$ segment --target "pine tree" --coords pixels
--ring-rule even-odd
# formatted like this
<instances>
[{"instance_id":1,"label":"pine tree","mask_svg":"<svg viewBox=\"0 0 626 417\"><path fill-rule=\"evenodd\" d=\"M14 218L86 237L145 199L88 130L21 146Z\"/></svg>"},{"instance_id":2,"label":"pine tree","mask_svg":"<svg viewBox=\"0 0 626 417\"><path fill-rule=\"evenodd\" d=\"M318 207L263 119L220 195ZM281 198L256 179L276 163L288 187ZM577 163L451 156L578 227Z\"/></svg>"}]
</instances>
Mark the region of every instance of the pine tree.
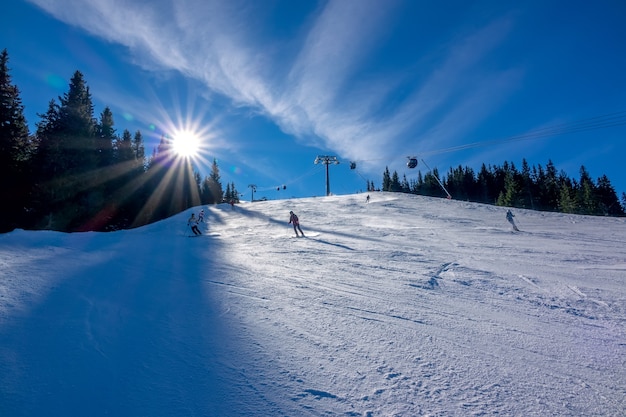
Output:
<instances>
[{"instance_id":1,"label":"pine tree","mask_svg":"<svg viewBox=\"0 0 626 417\"><path fill-rule=\"evenodd\" d=\"M230 183L227 183L226 190L224 195L224 199L225 201L230 202L232 198L231 188L230 187Z\"/></svg>"},{"instance_id":2,"label":"pine tree","mask_svg":"<svg viewBox=\"0 0 626 417\"><path fill-rule=\"evenodd\" d=\"M66 168L69 174L83 175L98 166L96 158L98 148L95 145L96 125L93 116L94 111L90 92L81 72L77 70L70 81L69 90L60 98L59 117L59 129L58 133L62 136L64 152L66 153Z\"/></svg>"},{"instance_id":3,"label":"pine tree","mask_svg":"<svg viewBox=\"0 0 626 417\"><path fill-rule=\"evenodd\" d=\"M441 188L437 179L439 176L438 170L439 169L435 168L431 171L427 172L424 176L422 188L422 195L431 196L441 196Z\"/></svg>"},{"instance_id":4,"label":"pine tree","mask_svg":"<svg viewBox=\"0 0 626 417\"><path fill-rule=\"evenodd\" d=\"M536 210L547 210L548 205L547 203L548 201L545 184L546 182L546 175L544 169L540 163L533 171L534 186L536 191Z\"/></svg>"},{"instance_id":5,"label":"pine tree","mask_svg":"<svg viewBox=\"0 0 626 417\"><path fill-rule=\"evenodd\" d=\"M562 177L559 198L559 208L561 212L566 213L576 213L577 209L575 198L572 194L573 194L573 187L571 181L568 179Z\"/></svg>"},{"instance_id":6,"label":"pine tree","mask_svg":"<svg viewBox=\"0 0 626 417\"><path fill-rule=\"evenodd\" d=\"M403 179L401 183L401 191L404 193L410 193L410 185L407 179L406 174L404 174L403 177Z\"/></svg>"},{"instance_id":7,"label":"pine tree","mask_svg":"<svg viewBox=\"0 0 626 417\"><path fill-rule=\"evenodd\" d=\"M497 201L497 205L509 207L524 207L523 188L521 184L522 182L522 177L516 169L513 163L509 164L505 163L503 167L504 171L504 184L502 188L502 192L500 193Z\"/></svg>"},{"instance_id":8,"label":"pine tree","mask_svg":"<svg viewBox=\"0 0 626 417\"><path fill-rule=\"evenodd\" d=\"M113 115L109 107L106 107L100 116L100 121L96 126L95 150L96 152L96 168L111 167L114 162L114 145L118 139L116 135L116 131L114 127L114 122Z\"/></svg>"},{"instance_id":9,"label":"pine tree","mask_svg":"<svg viewBox=\"0 0 626 417\"><path fill-rule=\"evenodd\" d=\"M198 190L198 193L200 193L202 180L200 173L196 171L195 173L194 171L194 178L197 190Z\"/></svg>"},{"instance_id":10,"label":"pine tree","mask_svg":"<svg viewBox=\"0 0 626 417\"><path fill-rule=\"evenodd\" d=\"M133 138L132 146L135 157L136 165L136 170L140 172L145 172L146 162L145 150L141 131L137 130Z\"/></svg>"},{"instance_id":11,"label":"pine tree","mask_svg":"<svg viewBox=\"0 0 626 417\"><path fill-rule=\"evenodd\" d=\"M531 169L526 159L523 157L522 164L522 170L520 174L519 187L520 185L520 194L519 199L520 207L534 209L535 207L534 201L535 197L535 193L534 184L533 180L531 176Z\"/></svg>"},{"instance_id":12,"label":"pine tree","mask_svg":"<svg viewBox=\"0 0 626 417\"><path fill-rule=\"evenodd\" d=\"M495 196L492 193L493 174L487 167L483 162L480 171L477 178L477 183L476 187L477 191L477 201L483 203L494 204L496 200Z\"/></svg>"},{"instance_id":13,"label":"pine tree","mask_svg":"<svg viewBox=\"0 0 626 417\"><path fill-rule=\"evenodd\" d=\"M31 179L27 168L27 164L33 152L33 143L30 139L19 90L17 86L13 85L8 66L9 57L6 48L0 55L0 202L0 232L9 231L18 226L24 221L24 213L23 208L29 206L28 197L31 186Z\"/></svg>"},{"instance_id":14,"label":"pine tree","mask_svg":"<svg viewBox=\"0 0 626 417\"><path fill-rule=\"evenodd\" d=\"M561 186L560 188L556 167L550 159L546 165L545 180L543 184L544 196L545 194L544 209L551 211L559 211L559 203L561 191Z\"/></svg>"},{"instance_id":15,"label":"pine tree","mask_svg":"<svg viewBox=\"0 0 626 417\"><path fill-rule=\"evenodd\" d=\"M397 171L394 170L394 171L391 178L390 189L387 191L397 192L401 192L402 188Z\"/></svg>"},{"instance_id":16,"label":"pine tree","mask_svg":"<svg viewBox=\"0 0 626 417\"><path fill-rule=\"evenodd\" d=\"M200 191L200 195L201 203L204 204L213 204L214 202L212 198L210 186L210 181L208 176L203 179L203 180L201 184Z\"/></svg>"},{"instance_id":17,"label":"pine tree","mask_svg":"<svg viewBox=\"0 0 626 417\"><path fill-rule=\"evenodd\" d=\"M382 190L385 191L391 191L391 175L389 170L387 166L383 174Z\"/></svg>"},{"instance_id":18,"label":"pine tree","mask_svg":"<svg viewBox=\"0 0 626 417\"><path fill-rule=\"evenodd\" d=\"M595 185L591 177L584 166L581 166L580 171L580 180L576 195L576 199L578 207L578 213L583 214L599 214L599 210L595 193Z\"/></svg>"},{"instance_id":19,"label":"pine tree","mask_svg":"<svg viewBox=\"0 0 626 417\"><path fill-rule=\"evenodd\" d=\"M124 130L122 138L117 140L115 147L116 172L119 177L119 187L116 191L117 211L113 227L118 228L124 228L141 226L152 220L156 203L152 196L154 190L150 188L153 183L146 174L147 166L141 132L137 130L133 136L128 130Z\"/></svg>"},{"instance_id":20,"label":"pine tree","mask_svg":"<svg viewBox=\"0 0 626 417\"><path fill-rule=\"evenodd\" d=\"M113 162L110 166L105 168L109 171L108 192L109 196L105 202L107 207L105 212L109 217L108 222L100 227L104 230L115 230L130 227L136 211L134 199L137 197L137 191L139 188L140 180L135 177L134 166L134 155L132 147L132 135L126 128L122 133L122 137L116 139L113 149Z\"/></svg>"},{"instance_id":21,"label":"pine tree","mask_svg":"<svg viewBox=\"0 0 626 417\"><path fill-rule=\"evenodd\" d=\"M122 138L116 138L114 150L114 158L115 162L120 168L121 173L124 173L126 171L133 171L134 167L135 157L135 153L133 148L132 137L131 133L126 128L122 134Z\"/></svg>"},{"instance_id":22,"label":"pine tree","mask_svg":"<svg viewBox=\"0 0 626 417\"><path fill-rule=\"evenodd\" d=\"M625 214L623 209L620 204L616 193L607 176L603 175L598 179L596 189L596 196L600 214L614 216L622 216Z\"/></svg>"},{"instance_id":23,"label":"pine tree","mask_svg":"<svg viewBox=\"0 0 626 417\"><path fill-rule=\"evenodd\" d=\"M418 195L425 195L424 192L424 181L421 170L419 170L418 173L417 180L413 182L411 189L411 192Z\"/></svg>"},{"instance_id":24,"label":"pine tree","mask_svg":"<svg viewBox=\"0 0 626 417\"><path fill-rule=\"evenodd\" d=\"M114 145L119 142L115 132L113 115L109 107L106 107L100 116L99 123L95 124L94 151L94 165L92 173L94 177L91 184L90 195L91 204L94 206L94 212L99 209L101 212L97 217L97 223L93 223L91 228L98 230L105 228L112 218L108 217L117 209L118 202L112 202L114 192L124 185L127 179L120 165L115 164L116 151L114 153ZM102 209L107 206L106 212L102 212Z\"/></svg>"},{"instance_id":25,"label":"pine tree","mask_svg":"<svg viewBox=\"0 0 626 417\"><path fill-rule=\"evenodd\" d=\"M95 186L100 180L96 168L95 125L91 95L81 73L76 71L70 82L68 92L59 98L60 104L51 101L48 110L38 125L39 150L37 155L38 163L38 189L43 197L38 208L41 214L48 213L46 227L65 231L89 229L88 221L101 209Z\"/></svg>"},{"instance_id":26,"label":"pine tree","mask_svg":"<svg viewBox=\"0 0 626 417\"><path fill-rule=\"evenodd\" d=\"M238 204L240 201L239 197L239 193L236 188L234 182L232 182L231 185L231 196L233 203Z\"/></svg>"},{"instance_id":27,"label":"pine tree","mask_svg":"<svg viewBox=\"0 0 626 417\"><path fill-rule=\"evenodd\" d=\"M212 203L217 204L221 203L223 200L223 190L221 182L218 164L216 158L213 161L211 172L209 176L209 181L208 185L210 192Z\"/></svg>"},{"instance_id":28,"label":"pine tree","mask_svg":"<svg viewBox=\"0 0 626 417\"><path fill-rule=\"evenodd\" d=\"M458 168L454 169L450 166L447 177L443 179L443 183L448 190L455 195L455 197L461 200L467 200L467 190L463 189L462 184L462 168L459 164Z\"/></svg>"},{"instance_id":29,"label":"pine tree","mask_svg":"<svg viewBox=\"0 0 626 417\"><path fill-rule=\"evenodd\" d=\"M62 171L60 163L62 156L62 148L59 137L56 133L58 129L59 107L55 101L51 100L48 105L48 110L43 114L38 114L40 120L37 124L37 129L36 136L38 145L36 153L34 157L35 161L33 165L36 167L36 188L33 196L36 208L40 211L40 215L45 212L49 212L51 208L49 206L54 204L57 198L56 188L53 183L56 178L60 175Z\"/></svg>"},{"instance_id":30,"label":"pine tree","mask_svg":"<svg viewBox=\"0 0 626 417\"><path fill-rule=\"evenodd\" d=\"M30 138L19 89L17 86L12 84L12 80L8 66L9 59L7 50L5 48L0 55L0 156L1 160L0 169L5 169L7 168L16 169L20 162L30 159L33 150Z\"/></svg>"},{"instance_id":31,"label":"pine tree","mask_svg":"<svg viewBox=\"0 0 626 417\"><path fill-rule=\"evenodd\" d=\"M474 172L471 168L466 166L464 169L460 164L456 169L450 168L448 175L443 181L446 188L456 199L463 200L475 200L479 198L477 190L478 189Z\"/></svg>"},{"instance_id":32,"label":"pine tree","mask_svg":"<svg viewBox=\"0 0 626 417\"><path fill-rule=\"evenodd\" d=\"M225 201L231 203L238 203L239 201L238 194L234 182L232 183L227 183L227 186L224 198Z\"/></svg>"}]
</instances>

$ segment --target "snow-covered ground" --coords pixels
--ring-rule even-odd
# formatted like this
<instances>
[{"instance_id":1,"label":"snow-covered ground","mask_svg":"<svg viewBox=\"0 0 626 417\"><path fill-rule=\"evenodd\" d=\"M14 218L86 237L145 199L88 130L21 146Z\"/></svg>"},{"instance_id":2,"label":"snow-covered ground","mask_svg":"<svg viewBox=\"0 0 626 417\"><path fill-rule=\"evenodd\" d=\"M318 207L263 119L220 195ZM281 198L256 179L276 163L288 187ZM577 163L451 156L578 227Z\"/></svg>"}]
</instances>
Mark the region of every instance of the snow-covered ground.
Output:
<instances>
[{"instance_id":1,"label":"snow-covered ground","mask_svg":"<svg viewBox=\"0 0 626 417\"><path fill-rule=\"evenodd\" d=\"M192 210L140 229L107 233L65 233L19 230L0 236L0 416L469 416L473 415L560 416L623 416L626 412L626 220L514 210L521 232L514 233L505 218L506 209L478 204L397 194L373 193L367 205L364 194L204 207L207 214L203 237L189 238L186 222ZM299 215L306 238L295 238L288 222L290 209Z\"/></svg>"}]
</instances>

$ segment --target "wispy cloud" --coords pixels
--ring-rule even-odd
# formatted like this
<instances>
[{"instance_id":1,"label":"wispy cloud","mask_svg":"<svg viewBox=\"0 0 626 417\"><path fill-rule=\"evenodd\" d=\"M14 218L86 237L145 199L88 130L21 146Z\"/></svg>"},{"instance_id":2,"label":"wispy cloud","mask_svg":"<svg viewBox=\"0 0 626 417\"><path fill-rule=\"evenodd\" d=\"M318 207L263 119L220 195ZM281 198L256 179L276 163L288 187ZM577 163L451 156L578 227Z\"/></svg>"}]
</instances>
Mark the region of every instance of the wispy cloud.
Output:
<instances>
[{"instance_id":1,"label":"wispy cloud","mask_svg":"<svg viewBox=\"0 0 626 417\"><path fill-rule=\"evenodd\" d=\"M430 67L426 77L410 80L406 85L393 74L376 74L365 81L361 79L371 60L376 60L395 23L399 3L370 0L352 0L328 1L321 9L312 11L296 39L284 39L264 32L263 13L258 13L263 2L194 0L165 1L75 0L30 0L60 20L79 27L108 41L128 47L136 64L151 70L175 70L202 83L206 88L205 95L218 94L229 98L233 105L246 107L271 119L284 131L303 141L333 149L343 156L354 160L369 160L406 151L407 147L432 149L443 145L451 145L462 129L470 129L489 115L494 106L505 99L519 82L520 72L513 70L485 70L482 65L485 58L502 44L511 28L511 20L503 18L473 32L459 35L456 43L441 46L437 56L429 57ZM401 86L405 89L402 100L388 102ZM414 64L427 61L417 56Z\"/></svg>"}]
</instances>

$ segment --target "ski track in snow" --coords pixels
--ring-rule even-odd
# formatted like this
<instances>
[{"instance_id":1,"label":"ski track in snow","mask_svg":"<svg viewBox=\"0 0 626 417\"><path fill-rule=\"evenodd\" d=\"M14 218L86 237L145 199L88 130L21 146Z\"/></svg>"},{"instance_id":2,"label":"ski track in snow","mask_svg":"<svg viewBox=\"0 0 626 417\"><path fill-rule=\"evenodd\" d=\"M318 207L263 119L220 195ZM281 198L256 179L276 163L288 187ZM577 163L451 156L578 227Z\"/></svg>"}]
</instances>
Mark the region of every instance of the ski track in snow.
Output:
<instances>
[{"instance_id":1,"label":"ski track in snow","mask_svg":"<svg viewBox=\"0 0 626 417\"><path fill-rule=\"evenodd\" d=\"M140 229L104 234L15 231L0 238L0 415L88 415L429 416L506 415L619 416L626 410L626 220L515 210L521 233L512 232L504 217L506 209L478 204L388 193L372 193L369 205L358 195L206 207L205 239L185 239L184 223L192 210ZM299 215L306 238L293 239L293 228L287 223L289 209Z\"/></svg>"}]
</instances>

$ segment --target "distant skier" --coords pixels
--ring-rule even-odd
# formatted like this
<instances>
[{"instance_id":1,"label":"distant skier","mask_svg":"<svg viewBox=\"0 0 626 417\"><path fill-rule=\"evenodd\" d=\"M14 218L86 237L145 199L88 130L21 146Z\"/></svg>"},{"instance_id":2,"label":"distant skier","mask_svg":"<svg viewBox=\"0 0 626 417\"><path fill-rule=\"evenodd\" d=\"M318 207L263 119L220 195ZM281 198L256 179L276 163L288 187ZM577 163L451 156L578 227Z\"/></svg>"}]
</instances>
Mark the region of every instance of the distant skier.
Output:
<instances>
[{"instance_id":1,"label":"distant skier","mask_svg":"<svg viewBox=\"0 0 626 417\"><path fill-rule=\"evenodd\" d=\"M369 193L366 198L366 203L369 203L370 199Z\"/></svg>"},{"instance_id":2,"label":"distant skier","mask_svg":"<svg viewBox=\"0 0 626 417\"><path fill-rule=\"evenodd\" d=\"M298 216L292 211L290 211L290 218L289 223L293 225L294 231L296 235L296 237L299 237L298 233L298 229L304 238L304 236L305 236L301 228L300 228Z\"/></svg>"},{"instance_id":3,"label":"distant skier","mask_svg":"<svg viewBox=\"0 0 626 417\"><path fill-rule=\"evenodd\" d=\"M198 221L196 218L194 213L192 213L191 216L188 221L188 226L190 226L192 231L196 237L202 234L200 230L198 228Z\"/></svg>"},{"instance_id":4,"label":"distant skier","mask_svg":"<svg viewBox=\"0 0 626 417\"><path fill-rule=\"evenodd\" d=\"M511 223L512 226L514 231L519 231L519 230L515 223L513 218L516 216L509 210L508 210L506 214L506 218L509 223Z\"/></svg>"},{"instance_id":5,"label":"distant skier","mask_svg":"<svg viewBox=\"0 0 626 417\"><path fill-rule=\"evenodd\" d=\"M201 209L199 213L198 220L198 222L202 222L203 224L204 220L204 213L205 215L204 209Z\"/></svg>"}]
</instances>

